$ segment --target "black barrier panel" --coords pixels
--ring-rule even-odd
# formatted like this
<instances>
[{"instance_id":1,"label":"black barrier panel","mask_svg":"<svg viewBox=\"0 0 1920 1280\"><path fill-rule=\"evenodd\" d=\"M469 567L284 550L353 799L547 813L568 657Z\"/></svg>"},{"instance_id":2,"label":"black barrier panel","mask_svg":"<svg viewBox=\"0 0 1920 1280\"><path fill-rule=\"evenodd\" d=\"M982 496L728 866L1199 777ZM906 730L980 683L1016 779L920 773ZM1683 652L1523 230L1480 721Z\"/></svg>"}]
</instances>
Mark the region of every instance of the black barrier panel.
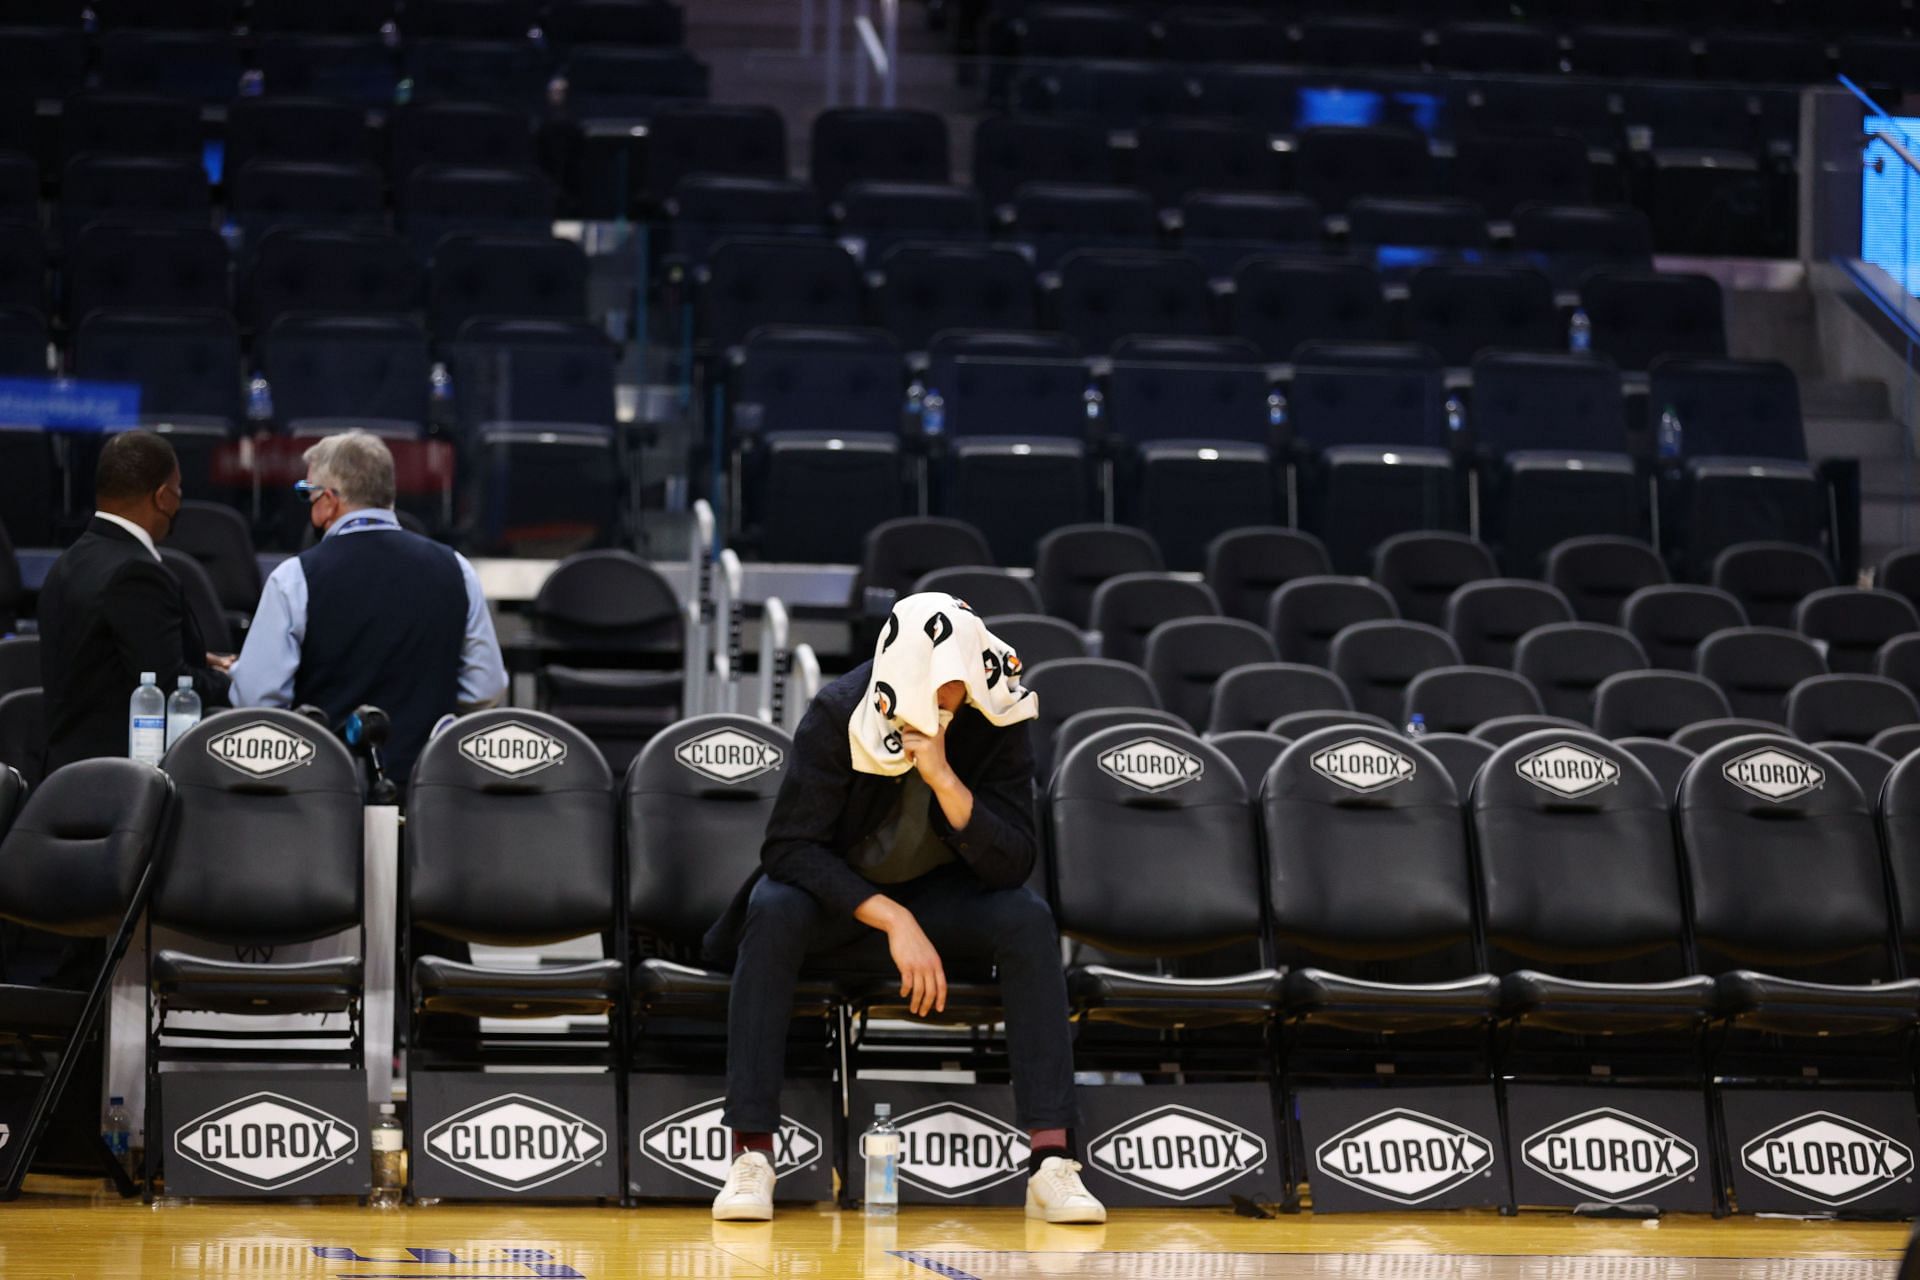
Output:
<instances>
[{"instance_id":1,"label":"black barrier panel","mask_svg":"<svg viewBox=\"0 0 1920 1280\"><path fill-rule=\"evenodd\" d=\"M161 1074L164 1125L164 1164L167 1194L182 1197L299 1197L367 1194L371 1180L367 1123L370 1110L365 1073L356 1069L264 1072L177 1071Z\"/></svg>"},{"instance_id":2,"label":"black barrier panel","mask_svg":"<svg viewBox=\"0 0 1920 1280\"><path fill-rule=\"evenodd\" d=\"M1231 1083L1175 1087L1107 1086L1079 1088L1081 1160L1088 1189L1112 1207L1163 1207L1182 1204L1226 1204L1231 1192L1259 1201L1278 1202L1285 1191L1275 1138L1271 1091L1259 1083Z\"/></svg>"},{"instance_id":3,"label":"black barrier panel","mask_svg":"<svg viewBox=\"0 0 1920 1280\"><path fill-rule=\"evenodd\" d=\"M1415 1206L1423 1208L1488 1207L1503 1203L1507 1190L1495 1100L1490 1086L1303 1089L1295 1096L1315 1212L1387 1210Z\"/></svg>"},{"instance_id":4,"label":"black barrier panel","mask_svg":"<svg viewBox=\"0 0 1920 1280\"><path fill-rule=\"evenodd\" d=\"M872 1124L875 1103L891 1103L893 1119L901 1132L900 1200L912 1204L1023 1205L1030 1147L1026 1133L1015 1126L1011 1087L1002 1085L936 1085L887 1081L858 1081L854 1085L849 1123L849 1186L856 1194L864 1185L865 1171L857 1150L858 1136Z\"/></svg>"},{"instance_id":5,"label":"black barrier panel","mask_svg":"<svg viewBox=\"0 0 1920 1280\"><path fill-rule=\"evenodd\" d=\"M609 1075L554 1074L506 1074L422 1071L411 1076L410 1141L413 1194L420 1197L548 1199L615 1198L619 1196L619 1140L615 1080Z\"/></svg>"},{"instance_id":6,"label":"black barrier panel","mask_svg":"<svg viewBox=\"0 0 1920 1280\"><path fill-rule=\"evenodd\" d=\"M1726 1088L1721 1095L1737 1208L1743 1213L1780 1213L1841 1212L1865 1215L1913 1215L1920 1200L1915 1187L1915 1151L1920 1148L1920 1127L1911 1093L1818 1089L1778 1090Z\"/></svg>"},{"instance_id":7,"label":"black barrier panel","mask_svg":"<svg viewBox=\"0 0 1920 1280\"><path fill-rule=\"evenodd\" d=\"M1700 1091L1516 1084L1508 1086L1509 1138L1517 1204L1529 1206L1650 1205L1667 1212L1711 1212L1714 1178L1704 1096Z\"/></svg>"},{"instance_id":8,"label":"black barrier panel","mask_svg":"<svg viewBox=\"0 0 1920 1280\"><path fill-rule=\"evenodd\" d=\"M634 1146L629 1161L629 1184L634 1195L651 1199L704 1199L724 1186L731 1163L731 1131L723 1122L725 1082L722 1078L637 1074L630 1077L629 1114ZM783 1202L821 1202L833 1199L833 1110L830 1086L824 1081L789 1081L783 1090L781 1126L774 1136L773 1162L776 1175L776 1199Z\"/></svg>"}]
</instances>

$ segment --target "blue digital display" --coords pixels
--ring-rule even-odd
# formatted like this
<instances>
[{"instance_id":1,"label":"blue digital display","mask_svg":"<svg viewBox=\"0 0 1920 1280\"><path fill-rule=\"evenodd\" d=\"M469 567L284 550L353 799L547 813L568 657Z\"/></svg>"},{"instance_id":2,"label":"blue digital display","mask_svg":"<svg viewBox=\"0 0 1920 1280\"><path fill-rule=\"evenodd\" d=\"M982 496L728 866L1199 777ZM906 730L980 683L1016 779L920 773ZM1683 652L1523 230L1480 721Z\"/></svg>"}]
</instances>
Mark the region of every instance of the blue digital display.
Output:
<instances>
[{"instance_id":1,"label":"blue digital display","mask_svg":"<svg viewBox=\"0 0 1920 1280\"><path fill-rule=\"evenodd\" d=\"M1884 141L1869 142L1864 154L1861 199L1862 212L1860 258L1885 270L1911 294L1920 295L1920 202L1920 174L1916 174ZM1908 153L1920 159L1920 118L1883 118L1871 115L1863 122L1866 135L1894 135Z\"/></svg>"}]
</instances>

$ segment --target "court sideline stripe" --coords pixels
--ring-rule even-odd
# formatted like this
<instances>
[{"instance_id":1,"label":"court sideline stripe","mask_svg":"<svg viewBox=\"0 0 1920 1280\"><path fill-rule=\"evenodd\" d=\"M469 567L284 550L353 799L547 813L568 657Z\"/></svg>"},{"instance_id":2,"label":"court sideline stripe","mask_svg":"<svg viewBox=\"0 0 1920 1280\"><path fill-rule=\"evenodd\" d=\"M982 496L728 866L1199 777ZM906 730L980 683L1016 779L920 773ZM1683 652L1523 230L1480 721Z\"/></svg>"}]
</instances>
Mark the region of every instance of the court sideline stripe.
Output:
<instances>
[{"instance_id":1,"label":"court sideline stripe","mask_svg":"<svg viewBox=\"0 0 1920 1280\"><path fill-rule=\"evenodd\" d=\"M979 1280L979 1278L928 1256L914 1251L894 1251L893 1255L923 1268L949 1280Z\"/></svg>"}]
</instances>

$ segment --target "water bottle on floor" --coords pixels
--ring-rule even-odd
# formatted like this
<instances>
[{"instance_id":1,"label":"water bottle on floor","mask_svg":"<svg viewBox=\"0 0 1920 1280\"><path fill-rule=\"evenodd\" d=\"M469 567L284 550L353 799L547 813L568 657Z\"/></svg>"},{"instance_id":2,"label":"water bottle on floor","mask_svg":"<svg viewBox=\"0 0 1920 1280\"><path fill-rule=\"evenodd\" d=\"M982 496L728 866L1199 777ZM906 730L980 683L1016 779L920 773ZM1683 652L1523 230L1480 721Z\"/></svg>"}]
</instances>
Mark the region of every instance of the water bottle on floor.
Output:
<instances>
[{"instance_id":1,"label":"water bottle on floor","mask_svg":"<svg viewBox=\"0 0 1920 1280\"><path fill-rule=\"evenodd\" d=\"M167 745L166 728L166 695L158 688L156 672L141 672L140 685L131 696L129 714L129 758L158 767Z\"/></svg>"},{"instance_id":2,"label":"water bottle on floor","mask_svg":"<svg viewBox=\"0 0 1920 1280\"><path fill-rule=\"evenodd\" d=\"M369 1136L373 1159L373 1178L368 1204L374 1207L387 1208L399 1206L406 1179L406 1152L404 1146L404 1131L396 1117L394 1103L380 1104L380 1115Z\"/></svg>"},{"instance_id":3,"label":"water bottle on floor","mask_svg":"<svg viewBox=\"0 0 1920 1280\"><path fill-rule=\"evenodd\" d=\"M196 725L202 717L202 701L194 689L192 676L183 675L178 678L178 687L167 701L165 739L166 745L169 749L179 738Z\"/></svg>"},{"instance_id":4,"label":"water bottle on floor","mask_svg":"<svg viewBox=\"0 0 1920 1280\"><path fill-rule=\"evenodd\" d=\"M111 1155L131 1177L134 1171L131 1165L132 1139L130 1117L122 1096L112 1096L103 1124L102 1137Z\"/></svg>"},{"instance_id":5,"label":"water bottle on floor","mask_svg":"<svg viewBox=\"0 0 1920 1280\"><path fill-rule=\"evenodd\" d=\"M898 1207L898 1176L901 1142L899 1131L892 1122L890 1103L877 1103L875 1109L875 1123L861 1136L860 1151L866 1163L866 1183L864 1209L867 1216L894 1216Z\"/></svg>"}]
</instances>

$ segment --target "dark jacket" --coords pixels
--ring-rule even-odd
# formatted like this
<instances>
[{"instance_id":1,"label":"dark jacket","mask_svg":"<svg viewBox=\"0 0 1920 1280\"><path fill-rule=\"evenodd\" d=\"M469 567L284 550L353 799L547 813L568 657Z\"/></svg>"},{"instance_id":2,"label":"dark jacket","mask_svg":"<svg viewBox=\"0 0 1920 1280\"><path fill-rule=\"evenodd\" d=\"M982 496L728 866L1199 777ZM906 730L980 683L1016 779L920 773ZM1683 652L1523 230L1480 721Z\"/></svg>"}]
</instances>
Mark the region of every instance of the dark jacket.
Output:
<instances>
[{"instance_id":1,"label":"dark jacket","mask_svg":"<svg viewBox=\"0 0 1920 1280\"><path fill-rule=\"evenodd\" d=\"M206 711L228 705L228 677L207 667L206 647L178 581L129 531L96 518L51 568L39 595L40 654L48 740L47 771L84 758L127 755L129 701L143 671L155 672L160 688L170 695L181 675L191 675Z\"/></svg>"},{"instance_id":2,"label":"dark jacket","mask_svg":"<svg viewBox=\"0 0 1920 1280\"><path fill-rule=\"evenodd\" d=\"M877 829L896 805L902 779L854 772L847 727L871 680L871 662L821 689L801 721L761 850L761 870L750 877L704 942L708 961L730 966L750 893L761 875L805 890L835 916L850 916L860 903L881 890L856 873L845 854ZM1026 882L1036 862L1037 840L1032 795L1034 764L1027 723L997 729L969 705L956 714L947 731L946 752L955 773L974 795L974 809L966 829L956 833L936 800L930 800L930 827L980 880L992 888L1015 888Z\"/></svg>"}]
</instances>

